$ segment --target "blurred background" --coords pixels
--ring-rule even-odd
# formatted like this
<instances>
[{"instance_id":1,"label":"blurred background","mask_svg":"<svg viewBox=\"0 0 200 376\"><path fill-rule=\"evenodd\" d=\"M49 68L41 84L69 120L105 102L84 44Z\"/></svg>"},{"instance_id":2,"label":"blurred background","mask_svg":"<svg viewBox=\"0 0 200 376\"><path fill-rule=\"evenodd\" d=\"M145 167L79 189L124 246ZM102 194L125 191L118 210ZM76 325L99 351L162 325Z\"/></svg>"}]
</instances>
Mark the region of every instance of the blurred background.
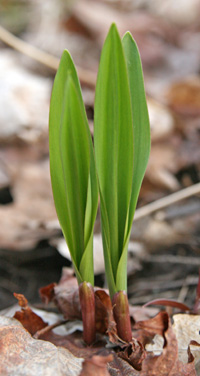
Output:
<instances>
[{"instance_id":1,"label":"blurred background","mask_svg":"<svg viewBox=\"0 0 200 376\"><path fill-rule=\"evenodd\" d=\"M63 49L69 50L77 67L82 86L83 95L91 130L93 134L93 112L95 81L102 46L111 23L115 21L121 36L129 29L138 45L142 60L151 126L152 144L151 156L139 199L138 208L198 183L200 174L200 6L200 0L164 0L76 0L0 0L0 309L7 307L15 302L13 292L25 294L29 301L41 307L38 288L52 282L57 282L60 278L62 267L71 265L55 212L50 183L48 151L48 113L52 84ZM198 194L148 214L134 221L129 251L128 272L128 289L130 302L135 305L141 305L155 298L173 298L193 306L200 263L200 200ZM94 249L96 285L105 286L99 215L95 227L95 245Z\"/></svg>"}]
</instances>

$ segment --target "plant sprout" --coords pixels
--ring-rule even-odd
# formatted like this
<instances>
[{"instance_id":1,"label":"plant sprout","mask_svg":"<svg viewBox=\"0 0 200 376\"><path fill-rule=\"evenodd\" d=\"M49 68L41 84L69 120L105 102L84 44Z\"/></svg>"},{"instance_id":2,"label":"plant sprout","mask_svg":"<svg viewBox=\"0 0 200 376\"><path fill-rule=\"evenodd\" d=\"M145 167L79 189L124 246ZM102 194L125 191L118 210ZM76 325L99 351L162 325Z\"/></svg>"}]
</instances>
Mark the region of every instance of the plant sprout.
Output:
<instances>
[{"instance_id":1,"label":"plant sprout","mask_svg":"<svg viewBox=\"0 0 200 376\"><path fill-rule=\"evenodd\" d=\"M128 309L125 303L126 299L123 292L127 290L127 251L135 208L150 153L150 131L148 113L144 88L142 68L138 49L130 33L126 33L121 42L116 26L113 23L111 27L103 47L100 63L96 87L94 125L94 140L96 163L99 185L101 208L101 219L106 273L110 294L114 304L118 309L121 302L124 319L120 335L124 335L126 322L129 327L127 336L130 340L131 333L127 315ZM117 313L116 321L121 316ZM118 324L118 331L120 331L121 324ZM120 291L120 296L115 296Z\"/></svg>"},{"instance_id":2,"label":"plant sprout","mask_svg":"<svg viewBox=\"0 0 200 376\"><path fill-rule=\"evenodd\" d=\"M88 345L95 340L95 305L93 287L94 282L93 261L93 231L98 205L98 194L100 195L101 223L106 275L111 298L113 302L114 312L119 337L128 342L132 337L127 296L127 252L133 218L141 185L149 157L150 147L150 134L149 123L140 57L137 47L130 33L126 33L121 42L115 23L110 29L102 50L96 88L94 114L94 151L76 70L69 53L64 50L55 79L51 97L50 110L49 142L51 181L55 205L60 224L69 249L79 285L79 292L84 332L84 340Z\"/></svg>"},{"instance_id":3,"label":"plant sprout","mask_svg":"<svg viewBox=\"0 0 200 376\"><path fill-rule=\"evenodd\" d=\"M79 82L75 68L69 53L64 50L55 79L53 87L50 106L49 135L50 169L53 194L57 213L63 233L70 251L71 256L78 282L81 287L80 292L80 300L83 301L82 295L86 296L88 304L81 308L86 311L85 316L89 316L84 324L90 328L84 330L85 336L85 341L90 343L94 340L95 334L94 329L95 325L94 306L91 310L90 304L94 304L94 295L91 291L91 287L87 283L94 284L93 258L93 230L98 204L98 187L94 160L94 156L92 142L85 110L82 98ZM89 317L93 311L92 324ZM92 330L91 336L88 330Z\"/></svg>"}]
</instances>

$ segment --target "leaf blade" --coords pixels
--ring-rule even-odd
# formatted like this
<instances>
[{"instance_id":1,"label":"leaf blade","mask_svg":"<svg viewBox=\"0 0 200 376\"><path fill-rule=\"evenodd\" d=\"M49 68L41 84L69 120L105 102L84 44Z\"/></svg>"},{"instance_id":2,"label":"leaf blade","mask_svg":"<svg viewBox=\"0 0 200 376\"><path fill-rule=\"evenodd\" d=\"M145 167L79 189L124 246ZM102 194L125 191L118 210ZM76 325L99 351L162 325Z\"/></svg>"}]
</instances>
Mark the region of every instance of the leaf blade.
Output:
<instances>
[{"instance_id":1,"label":"leaf blade","mask_svg":"<svg viewBox=\"0 0 200 376\"><path fill-rule=\"evenodd\" d=\"M105 228L106 224L103 218L107 217L109 225L110 249L110 255L113 275L116 283L116 276L119 260L123 250L124 236L126 225L126 220L131 194L133 167L133 134L131 108L128 78L126 64L123 50L121 42L116 26L113 24L110 29L102 51L96 88L95 105L94 134L95 154L101 195L105 203L100 209L107 212L102 217L102 226ZM124 270L125 275L127 270Z\"/></svg>"},{"instance_id":2,"label":"leaf blade","mask_svg":"<svg viewBox=\"0 0 200 376\"><path fill-rule=\"evenodd\" d=\"M122 43L125 55L127 67L130 90L132 111L133 131L134 132L133 143L134 162L133 167L133 179L131 199L130 203L129 216L127 230L127 236L130 234L133 218L142 182L148 162L150 151L150 129L148 111L144 86L142 66L140 56L136 43L129 32L127 32L122 39Z\"/></svg>"},{"instance_id":3,"label":"leaf blade","mask_svg":"<svg viewBox=\"0 0 200 376\"><path fill-rule=\"evenodd\" d=\"M81 261L82 255L84 251L84 222L86 206L88 180L89 174L89 143L85 129L83 115L81 109L77 92L75 86L71 77L68 77L66 85L65 97L63 105L63 117L61 121L60 136L60 147L62 167L65 189L65 195L67 203L67 208L72 230L73 246L71 249L78 269Z\"/></svg>"},{"instance_id":4,"label":"leaf blade","mask_svg":"<svg viewBox=\"0 0 200 376\"><path fill-rule=\"evenodd\" d=\"M88 264L90 272L85 274L90 276L89 282L93 285L93 273L92 240L94 223L96 216L98 201L98 187L95 167L93 147L85 110L81 93L80 85L74 64L69 53L65 50L62 55L59 67L55 79L51 97L49 123L49 139L50 167L52 187L57 214L69 249L71 254L75 270L79 283L84 280L84 272L82 268L80 273L81 260L87 248L87 256L83 257L88 260Z\"/></svg>"}]
</instances>

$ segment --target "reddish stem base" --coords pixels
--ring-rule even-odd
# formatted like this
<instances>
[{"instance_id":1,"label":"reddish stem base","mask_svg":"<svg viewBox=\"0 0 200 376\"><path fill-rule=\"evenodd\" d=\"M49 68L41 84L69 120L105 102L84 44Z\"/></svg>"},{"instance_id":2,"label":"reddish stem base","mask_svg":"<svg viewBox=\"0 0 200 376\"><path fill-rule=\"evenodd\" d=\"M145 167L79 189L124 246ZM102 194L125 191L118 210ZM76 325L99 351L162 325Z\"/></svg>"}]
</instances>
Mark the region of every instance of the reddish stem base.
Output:
<instances>
[{"instance_id":1,"label":"reddish stem base","mask_svg":"<svg viewBox=\"0 0 200 376\"><path fill-rule=\"evenodd\" d=\"M129 305L127 295L125 291L119 291L114 295L112 300L113 306L113 308L114 318L116 322L118 335L122 340L126 342L130 342L132 339L131 320L130 322Z\"/></svg>"},{"instance_id":2,"label":"reddish stem base","mask_svg":"<svg viewBox=\"0 0 200 376\"><path fill-rule=\"evenodd\" d=\"M90 283L84 282L79 285L79 296L81 309L83 325L83 338L85 342L87 345L91 345L95 340L96 336L95 319L95 299L94 290Z\"/></svg>"}]
</instances>

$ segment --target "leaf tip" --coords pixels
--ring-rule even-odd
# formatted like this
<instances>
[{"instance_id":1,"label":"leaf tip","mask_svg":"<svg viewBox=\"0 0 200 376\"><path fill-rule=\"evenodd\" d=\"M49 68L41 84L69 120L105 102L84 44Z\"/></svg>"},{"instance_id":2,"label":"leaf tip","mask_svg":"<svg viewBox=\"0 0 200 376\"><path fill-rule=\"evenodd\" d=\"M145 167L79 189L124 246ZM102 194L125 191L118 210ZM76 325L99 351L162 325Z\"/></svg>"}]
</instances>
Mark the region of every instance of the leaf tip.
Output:
<instances>
[{"instance_id":1,"label":"leaf tip","mask_svg":"<svg viewBox=\"0 0 200 376\"><path fill-rule=\"evenodd\" d=\"M117 25L113 22L110 27L108 35L110 35L110 34L114 36L115 35L119 36L119 34L118 30Z\"/></svg>"}]
</instances>

